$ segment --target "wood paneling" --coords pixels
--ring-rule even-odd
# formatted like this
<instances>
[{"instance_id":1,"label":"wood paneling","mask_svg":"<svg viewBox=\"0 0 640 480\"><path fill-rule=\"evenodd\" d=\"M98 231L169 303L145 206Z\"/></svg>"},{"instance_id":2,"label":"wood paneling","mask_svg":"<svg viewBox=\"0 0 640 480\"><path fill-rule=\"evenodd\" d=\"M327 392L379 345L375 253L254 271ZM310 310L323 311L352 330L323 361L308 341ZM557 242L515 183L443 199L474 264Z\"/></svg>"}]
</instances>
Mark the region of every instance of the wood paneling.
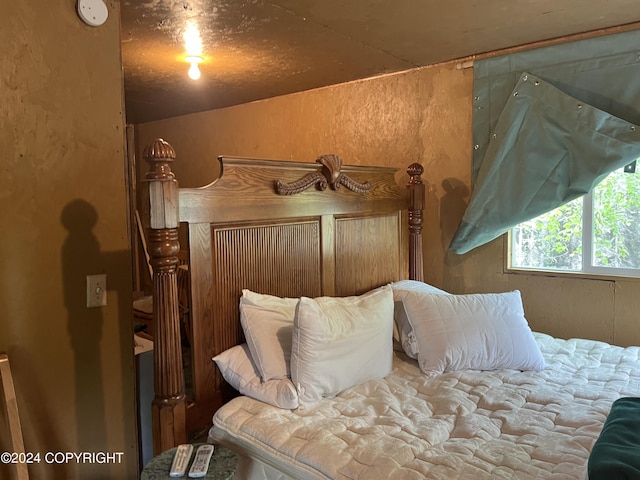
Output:
<instances>
[{"instance_id":1,"label":"wood paneling","mask_svg":"<svg viewBox=\"0 0 640 480\"><path fill-rule=\"evenodd\" d=\"M305 175L319 170L320 166L313 163L287 162L226 157L220 157L220 177L208 186L200 188L181 188L179 193L180 221L192 223L232 223L240 220L271 221L275 219L319 217L325 214L381 213L407 208L407 192L395 183L394 176L397 169L381 167L343 166L342 172L360 183L371 183L371 190L364 194L357 194L343 187L337 190L328 189L324 191L310 189L296 195L275 195L275 180L287 183L295 182Z\"/></svg>"},{"instance_id":2,"label":"wood paneling","mask_svg":"<svg viewBox=\"0 0 640 480\"><path fill-rule=\"evenodd\" d=\"M401 278L407 278L402 266L403 252L406 248L400 233L400 215L393 215L338 218L336 222L336 271L335 275L336 295L341 296L361 294L373 288Z\"/></svg>"}]
</instances>

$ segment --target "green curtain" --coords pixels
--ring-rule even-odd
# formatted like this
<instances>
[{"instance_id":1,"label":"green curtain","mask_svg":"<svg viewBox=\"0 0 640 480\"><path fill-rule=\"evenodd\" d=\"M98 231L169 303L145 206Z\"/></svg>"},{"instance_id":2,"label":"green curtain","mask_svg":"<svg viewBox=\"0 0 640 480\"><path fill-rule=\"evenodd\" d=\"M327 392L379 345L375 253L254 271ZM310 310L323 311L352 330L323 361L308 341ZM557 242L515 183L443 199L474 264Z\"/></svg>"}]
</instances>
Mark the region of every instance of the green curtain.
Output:
<instances>
[{"instance_id":1,"label":"green curtain","mask_svg":"<svg viewBox=\"0 0 640 480\"><path fill-rule=\"evenodd\" d=\"M555 208L588 192L611 171L629 164L640 156L640 98L640 50L630 47L640 45L640 31L633 31L478 61L474 63L473 164L473 193L463 219L450 247L456 253L463 254L500 236L516 225Z\"/></svg>"}]
</instances>

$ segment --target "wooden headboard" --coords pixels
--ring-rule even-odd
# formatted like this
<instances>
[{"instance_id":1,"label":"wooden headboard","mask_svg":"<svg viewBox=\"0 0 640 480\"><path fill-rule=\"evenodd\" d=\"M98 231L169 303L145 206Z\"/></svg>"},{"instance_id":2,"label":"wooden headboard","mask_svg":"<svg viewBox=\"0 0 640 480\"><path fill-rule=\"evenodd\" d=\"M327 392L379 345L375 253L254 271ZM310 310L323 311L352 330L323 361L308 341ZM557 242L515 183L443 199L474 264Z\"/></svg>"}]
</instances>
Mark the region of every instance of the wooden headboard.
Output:
<instances>
[{"instance_id":1,"label":"wooden headboard","mask_svg":"<svg viewBox=\"0 0 640 480\"><path fill-rule=\"evenodd\" d=\"M155 451L160 452L186 441L187 432L210 423L213 413L226 399L229 389L212 362L213 356L244 341L239 318L238 302L243 288L266 294L291 297L343 296L360 294L391 281L408 278L422 280L422 246L421 237L424 188L421 180L422 166L413 163L408 169L410 179L407 187L398 187L393 168L342 165L341 158L325 154L312 163L219 157L221 176L211 184L200 188L179 188L170 167L176 156L172 146L159 138L145 148L144 157L152 164L144 180L144 197L149 203L142 208L154 275L154 317L155 399L152 407ZM180 224L186 229L190 293L192 399L185 399L176 277L179 250L178 231Z\"/></svg>"}]
</instances>

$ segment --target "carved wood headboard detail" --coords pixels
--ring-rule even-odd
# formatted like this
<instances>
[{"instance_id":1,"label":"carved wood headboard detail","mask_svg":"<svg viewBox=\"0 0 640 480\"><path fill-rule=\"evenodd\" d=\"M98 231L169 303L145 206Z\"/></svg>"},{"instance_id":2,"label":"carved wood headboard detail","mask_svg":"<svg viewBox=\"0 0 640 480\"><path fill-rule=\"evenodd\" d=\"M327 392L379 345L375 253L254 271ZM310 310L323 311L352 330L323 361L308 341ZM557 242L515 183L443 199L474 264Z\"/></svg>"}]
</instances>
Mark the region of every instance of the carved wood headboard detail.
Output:
<instances>
[{"instance_id":1,"label":"carved wood headboard detail","mask_svg":"<svg viewBox=\"0 0 640 480\"><path fill-rule=\"evenodd\" d=\"M422 280L422 215L424 186L421 180L422 166L413 163L408 170L410 179L406 189L397 185L394 168L363 166L345 166L339 157L332 155L319 156L315 164L226 157L219 157L221 175L212 184L199 188L179 188L170 167L176 156L171 146L160 138L146 147L144 155L152 166L144 181L146 208L142 208L154 273L154 310L155 330L154 347L156 396L153 403L154 451L160 452L186 441L187 431L209 424L215 411L231 393L211 360L213 356L244 341L239 319L238 302L243 288L274 295L292 297L343 296L360 294L391 281L407 278ZM191 325L192 330L191 357L193 397L187 401L184 391L176 283L179 222L185 225L188 239Z\"/></svg>"},{"instance_id":2,"label":"carved wood headboard detail","mask_svg":"<svg viewBox=\"0 0 640 480\"><path fill-rule=\"evenodd\" d=\"M313 172L306 175L302 178L290 184L286 184L276 179L275 186L276 193L283 195L290 195L300 193L313 185L319 190L324 191L329 184L332 190L338 190L342 184L350 190L357 193L367 193L371 188L370 182L360 183L355 181L345 174L341 173L342 159L335 155L322 155L316 159L316 162L321 164L325 167L322 172Z\"/></svg>"}]
</instances>

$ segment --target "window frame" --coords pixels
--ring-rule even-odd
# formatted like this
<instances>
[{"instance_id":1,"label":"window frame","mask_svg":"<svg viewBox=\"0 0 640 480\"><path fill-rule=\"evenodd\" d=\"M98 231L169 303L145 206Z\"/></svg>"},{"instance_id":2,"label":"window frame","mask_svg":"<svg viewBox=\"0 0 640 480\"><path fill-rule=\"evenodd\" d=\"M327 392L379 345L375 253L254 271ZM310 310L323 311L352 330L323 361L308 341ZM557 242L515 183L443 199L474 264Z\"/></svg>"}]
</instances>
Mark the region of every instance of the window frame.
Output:
<instances>
[{"instance_id":1,"label":"window frame","mask_svg":"<svg viewBox=\"0 0 640 480\"><path fill-rule=\"evenodd\" d=\"M513 266L513 252L514 246L513 229L509 230L505 236L505 272L510 273L539 274L539 275L596 279L617 278L640 281L640 269L597 266L593 265L594 245L593 203L594 198L594 190L582 196L582 263L580 271L572 270L550 269Z\"/></svg>"}]
</instances>

